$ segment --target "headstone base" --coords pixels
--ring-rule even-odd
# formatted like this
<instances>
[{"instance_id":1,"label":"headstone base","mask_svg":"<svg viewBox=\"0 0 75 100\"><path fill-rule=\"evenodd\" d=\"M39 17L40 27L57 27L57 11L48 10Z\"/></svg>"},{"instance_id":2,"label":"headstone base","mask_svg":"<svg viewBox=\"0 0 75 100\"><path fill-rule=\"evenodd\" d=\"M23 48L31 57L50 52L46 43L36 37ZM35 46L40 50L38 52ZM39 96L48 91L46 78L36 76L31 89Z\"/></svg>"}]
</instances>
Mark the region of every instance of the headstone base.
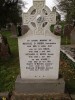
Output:
<instances>
[{"instance_id":1,"label":"headstone base","mask_svg":"<svg viewBox=\"0 0 75 100\"><path fill-rule=\"evenodd\" d=\"M71 100L70 96L68 95L70 94L66 94L56 93L42 94L30 94L20 93L13 91L13 97L12 95L11 100Z\"/></svg>"},{"instance_id":2,"label":"headstone base","mask_svg":"<svg viewBox=\"0 0 75 100\"><path fill-rule=\"evenodd\" d=\"M38 80L36 79L37 80L31 79L21 79L20 76L18 76L15 83L15 91L21 93L33 94L34 93L64 93L65 85L65 83L63 79L62 78L57 80L53 80L39 79Z\"/></svg>"}]
</instances>

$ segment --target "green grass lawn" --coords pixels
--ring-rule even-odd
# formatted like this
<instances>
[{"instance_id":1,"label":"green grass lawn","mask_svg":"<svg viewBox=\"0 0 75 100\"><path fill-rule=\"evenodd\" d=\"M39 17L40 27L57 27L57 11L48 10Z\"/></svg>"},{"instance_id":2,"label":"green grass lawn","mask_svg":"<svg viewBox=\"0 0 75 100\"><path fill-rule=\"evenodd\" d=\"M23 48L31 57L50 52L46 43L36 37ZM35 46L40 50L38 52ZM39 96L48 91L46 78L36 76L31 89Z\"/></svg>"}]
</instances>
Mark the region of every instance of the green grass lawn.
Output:
<instances>
[{"instance_id":1,"label":"green grass lawn","mask_svg":"<svg viewBox=\"0 0 75 100\"><path fill-rule=\"evenodd\" d=\"M70 93L75 93L75 63L73 62L68 58L67 57L66 55L61 52L61 54L60 59L61 57L60 66L60 72L64 78L64 79L66 83L66 88L69 92Z\"/></svg>"},{"instance_id":2,"label":"green grass lawn","mask_svg":"<svg viewBox=\"0 0 75 100\"><path fill-rule=\"evenodd\" d=\"M7 37L11 52L12 55L11 56L8 60L3 60L5 61L1 60L0 63L0 91L10 91L14 89L14 83L16 78L19 73L19 62L18 49L18 45L17 38L11 38L11 33L6 31L7 32L2 32L3 35Z\"/></svg>"},{"instance_id":3,"label":"green grass lawn","mask_svg":"<svg viewBox=\"0 0 75 100\"><path fill-rule=\"evenodd\" d=\"M18 43L17 38L11 38L11 33L6 31L7 32L2 32L3 35L7 37L11 52L12 56L11 54L11 57L7 60L2 61L4 60L0 60L0 92L7 91L12 91L14 89L15 81L17 76L20 72L19 60L18 49ZM60 67L60 72L63 76L66 82L66 85L69 91L75 93L75 71L74 67L71 66L75 64L69 64L69 60L67 60L67 59L64 55L62 56L61 54L61 59L60 64L61 62ZM63 39L62 43L65 43L65 39Z\"/></svg>"}]
</instances>

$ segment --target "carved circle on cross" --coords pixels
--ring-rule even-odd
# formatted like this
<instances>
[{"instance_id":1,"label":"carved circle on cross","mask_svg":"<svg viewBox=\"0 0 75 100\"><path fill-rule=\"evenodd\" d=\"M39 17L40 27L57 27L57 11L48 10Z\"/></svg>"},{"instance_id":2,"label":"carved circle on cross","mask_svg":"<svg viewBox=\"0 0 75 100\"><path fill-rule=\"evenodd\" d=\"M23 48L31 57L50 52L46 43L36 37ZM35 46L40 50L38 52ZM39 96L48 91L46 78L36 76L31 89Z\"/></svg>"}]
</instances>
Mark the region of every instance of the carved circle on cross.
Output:
<instances>
[{"instance_id":1,"label":"carved circle on cross","mask_svg":"<svg viewBox=\"0 0 75 100\"><path fill-rule=\"evenodd\" d=\"M40 15L37 15L36 19L37 23L40 23L44 22L44 17Z\"/></svg>"}]
</instances>

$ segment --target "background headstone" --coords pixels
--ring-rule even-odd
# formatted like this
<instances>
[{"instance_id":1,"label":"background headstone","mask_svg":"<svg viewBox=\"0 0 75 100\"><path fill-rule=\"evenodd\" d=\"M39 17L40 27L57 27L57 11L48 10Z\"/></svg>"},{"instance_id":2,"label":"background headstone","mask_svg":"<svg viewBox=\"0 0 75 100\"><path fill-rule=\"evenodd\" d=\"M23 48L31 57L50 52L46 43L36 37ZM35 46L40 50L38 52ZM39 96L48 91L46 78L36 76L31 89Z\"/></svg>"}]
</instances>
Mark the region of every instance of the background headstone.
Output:
<instances>
[{"instance_id":1,"label":"background headstone","mask_svg":"<svg viewBox=\"0 0 75 100\"><path fill-rule=\"evenodd\" d=\"M26 25L22 25L21 27L22 31L22 35L23 35L29 31L29 27Z\"/></svg>"},{"instance_id":2,"label":"background headstone","mask_svg":"<svg viewBox=\"0 0 75 100\"><path fill-rule=\"evenodd\" d=\"M0 58L3 59L8 59L9 58L11 54L8 42L7 43L7 38L6 37L1 35L0 50Z\"/></svg>"},{"instance_id":3,"label":"background headstone","mask_svg":"<svg viewBox=\"0 0 75 100\"><path fill-rule=\"evenodd\" d=\"M61 35L62 33L62 26L58 24L57 23L54 27L54 34L57 35Z\"/></svg>"},{"instance_id":4,"label":"background headstone","mask_svg":"<svg viewBox=\"0 0 75 100\"><path fill-rule=\"evenodd\" d=\"M17 29L16 24L15 26L12 22L11 25L11 33L12 33L11 37L15 37L13 38L17 37Z\"/></svg>"},{"instance_id":5,"label":"background headstone","mask_svg":"<svg viewBox=\"0 0 75 100\"><path fill-rule=\"evenodd\" d=\"M75 44L75 26L71 32L70 37L71 35L71 44Z\"/></svg>"},{"instance_id":6,"label":"background headstone","mask_svg":"<svg viewBox=\"0 0 75 100\"><path fill-rule=\"evenodd\" d=\"M64 36L70 40L70 36L71 32L73 29L73 25L69 24L67 24L66 26L65 24L64 31Z\"/></svg>"}]
</instances>

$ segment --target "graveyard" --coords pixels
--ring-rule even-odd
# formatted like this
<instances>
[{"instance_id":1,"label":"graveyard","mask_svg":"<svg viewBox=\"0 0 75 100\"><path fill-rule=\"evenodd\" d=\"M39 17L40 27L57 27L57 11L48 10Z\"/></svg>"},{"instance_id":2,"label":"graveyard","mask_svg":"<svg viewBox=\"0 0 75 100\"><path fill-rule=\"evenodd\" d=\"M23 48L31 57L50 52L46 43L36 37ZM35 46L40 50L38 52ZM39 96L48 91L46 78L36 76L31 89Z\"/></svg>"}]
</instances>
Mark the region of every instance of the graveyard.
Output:
<instances>
[{"instance_id":1,"label":"graveyard","mask_svg":"<svg viewBox=\"0 0 75 100\"><path fill-rule=\"evenodd\" d=\"M75 95L75 37L75 26L73 26L69 24L65 24L65 22L63 21L60 22L62 23L56 22L56 9L57 8L53 7L52 11L46 6L45 5L45 0L33 0L33 5L29 10L27 13L23 13L22 18L22 32L18 33L15 31L17 30L14 25L11 30L12 31L4 30L0 32L0 95L1 97L1 93L11 93L12 91L12 95L11 99L7 99L10 100L58 100L74 100L71 95ZM54 25L53 28L49 26Z\"/></svg>"},{"instance_id":2,"label":"graveyard","mask_svg":"<svg viewBox=\"0 0 75 100\"><path fill-rule=\"evenodd\" d=\"M1 68L0 73L0 92L2 92L13 91L14 89L15 81L17 76L20 72L19 64L18 49L18 44L17 39L10 38L11 34L11 32L6 32L6 31L1 34L5 35L7 38L11 49L12 57L11 57L7 60L6 61L0 60L0 70ZM68 58L67 56L62 53L61 54L60 58L61 56L60 65L60 74L61 72L66 82L66 87L68 88L68 92L73 93L74 95L75 91L75 63L73 62L69 59Z\"/></svg>"}]
</instances>

